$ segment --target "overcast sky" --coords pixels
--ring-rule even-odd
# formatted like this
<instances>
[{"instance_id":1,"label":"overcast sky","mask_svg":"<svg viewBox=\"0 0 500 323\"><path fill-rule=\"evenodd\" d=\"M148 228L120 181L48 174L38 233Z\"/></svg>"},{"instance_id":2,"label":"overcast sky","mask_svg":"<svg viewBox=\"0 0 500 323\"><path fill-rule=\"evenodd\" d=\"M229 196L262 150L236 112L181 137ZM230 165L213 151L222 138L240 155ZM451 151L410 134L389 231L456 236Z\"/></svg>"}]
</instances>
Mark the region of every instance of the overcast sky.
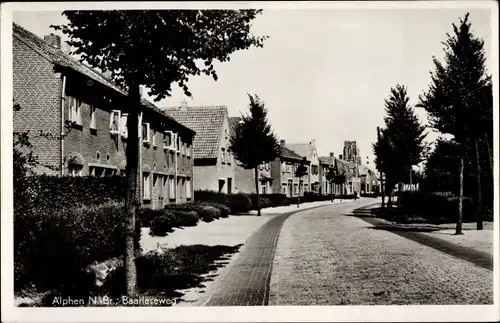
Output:
<instances>
[{"instance_id":1,"label":"overcast sky","mask_svg":"<svg viewBox=\"0 0 500 323\"><path fill-rule=\"evenodd\" d=\"M321 156L333 151L336 156L342 152L344 140L356 140L364 163L369 158L371 165L373 158L371 145L376 139L376 127L383 125L384 99L388 97L391 88L398 83L407 85L412 105L416 103L419 95L428 87L433 54L441 58L446 33L452 33L452 23L456 23L469 11L474 33L485 40L489 68L491 72L491 12L487 10L448 9L405 10L267 10L253 22L253 33L259 36L268 35L263 47L234 53L230 62L215 65L220 79L216 82L210 77L200 76L191 78L187 85L194 96L188 99L176 85L170 98L159 102L158 106L178 105L184 99L191 105L227 105L231 117L247 111L248 99L246 93L258 94L269 109L269 120L279 137L291 143L306 142L314 138ZM42 12L15 12L13 18L15 22L40 36L53 32L48 26L67 22L59 11ZM427 123L424 111L417 110L422 122ZM427 140L433 141L437 135L430 132Z\"/></svg>"}]
</instances>

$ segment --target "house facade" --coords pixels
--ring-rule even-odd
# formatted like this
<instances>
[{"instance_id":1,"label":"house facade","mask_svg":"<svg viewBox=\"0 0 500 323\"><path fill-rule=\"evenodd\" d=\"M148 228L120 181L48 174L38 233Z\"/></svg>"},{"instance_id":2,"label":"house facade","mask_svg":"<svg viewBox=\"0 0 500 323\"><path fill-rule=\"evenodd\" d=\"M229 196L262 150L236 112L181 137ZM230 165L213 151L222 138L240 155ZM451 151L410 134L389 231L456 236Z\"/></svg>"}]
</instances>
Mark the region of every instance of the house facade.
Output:
<instances>
[{"instance_id":1,"label":"house facade","mask_svg":"<svg viewBox=\"0 0 500 323\"><path fill-rule=\"evenodd\" d=\"M13 90L14 102L20 105L21 110L14 113L13 124L14 131L29 131L34 154L39 163L34 172L62 176L103 176L124 174L126 165L125 151L127 146L128 128L127 118L131 108L125 92L104 75L86 66L61 51L59 36L50 34L43 39L13 23ZM169 203L180 203L193 199L193 140L196 132L168 116L147 100L142 99L137 127L139 139L138 196L145 207L160 208Z\"/></svg>"},{"instance_id":2,"label":"house facade","mask_svg":"<svg viewBox=\"0 0 500 323\"><path fill-rule=\"evenodd\" d=\"M363 193L367 193L378 192L379 190L379 182L377 172L374 170L365 165L360 165L359 169L361 186L360 187L360 192Z\"/></svg>"},{"instance_id":3,"label":"house facade","mask_svg":"<svg viewBox=\"0 0 500 323\"><path fill-rule=\"evenodd\" d=\"M244 169L235 159L234 172L235 176L234 189L234 193L250 193L248 194L256 193L255 176L255 171L252 169ZM268 194L275 193L273 190L273 183L274 179L271 175L271 162L261 164L258 168L258 189L260 194ZM229 117L230 135L234 135L234 130L237 124L241 121L240 117Z\"/></svg>"},{"instance_id":4,"label":"house facade","mask_svg":"<svg viewBox=\"0 0 500 323\"><path fill-rule=\"evenodd\" d=\"M328 181L326 176L330 168L333 168L335 164L335 158L333 153L330 153L330 155L325 157L318 157L319 167L319 181L320 185L319 194L322 195L331 195L335 184L333 184Z\"/></svg>"},{"instance_id":5,"label":"house facade","mask_svg":"<svg viewBox=\"0 0 500 323\"><path fill-rule=\"evenodd\" d=\"M317 151L314 138L310 142L306 143L287 144L287 148L293 151L299 155L306 158L310 163L308 169L308 173L307 178L304 184L304 191L313 191L319 193L320 189L319 168L319 164Z\"/></svg>"},{"instance_id":6,"label":"house facade","mask_svg":"<svg viewBox=\"0 0 500 323\"><path fill-rule=\"evenodd\" d=\"M229 194L234 192L235 172L235 167L234 158L229 148L230 129L229 124L227 108L224 106L213 106L191 107L184 103L178 107L169 107L162 110L167 114L196 132L194 143L194 187L198 190L209 190Z\"/></svg>"},{"instance_id":7,"label":"house facade","mask_svg":"<svg viewBox=\"0 0 500 323\"><path fill-rule=\"evenodd\" d=\"M272 187L273 193L281 193L291 198L299 196L303 196L306 186L305 186L308 180L308 176L304 176L304 179L295 178L295 171L300 164L304 164L310 170L310 161L293 151L287 148L285 140L281 140L282 151L280 157L271 162L271 177L273 178Z\"/></svg>"}]
</instances>

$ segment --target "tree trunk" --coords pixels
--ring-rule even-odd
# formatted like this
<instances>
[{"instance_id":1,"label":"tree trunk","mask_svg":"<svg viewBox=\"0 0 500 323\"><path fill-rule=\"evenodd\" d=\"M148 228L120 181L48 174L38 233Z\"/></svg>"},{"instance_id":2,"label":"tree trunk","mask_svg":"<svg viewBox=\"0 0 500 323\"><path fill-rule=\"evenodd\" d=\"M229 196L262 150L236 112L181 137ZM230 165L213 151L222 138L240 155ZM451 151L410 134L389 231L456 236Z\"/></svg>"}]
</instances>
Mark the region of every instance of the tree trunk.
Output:
<instances>
[{"instance_id":1,"label":"tree trunk","mask_svg":"<svg viewBox=\"0 0 500 323\"><path fill-rule=\"evenodd\" d=\"M485 139L488 153L489 159L489 161L491 173L493 176L493 161L490 147L489 142L488 136L486 132L485 134Z\"/></svg>"},{"instance_id":2,"label":"tree trunk","mask_svg":"<svg viewBox=\"0 0 500 323\"><path fill-rule=\"evenodd\" d=\"M334 200L334 194L333 189L334 191L334 186L333 182L330 183L331 187L331 201L333 204Z\"/></svg>"},{"instance_id":3,"label":"tree trunk","mask_svg":"<svg viewBox=\"0 0 500 323\"><path fill-rule=\"evenodd\" d=\"M126 152L126 178L127 186L125 203L126 213L125 254L124 252L124 266L126 282L126 292L128 297L135 297L137 286L137 277L135 259L135 246L134 242L135 228L135 222L137 202L140 197L137 189L138 171L139 133L138 116L140 108L140 98L139 85L130 84L129 89L130 111L129 111L127 124L128 134Z\"/></svg>"},{"instance_id":4,"label":"tree trunk","mask_svg":"<svg viewBox=\"0 0 500 323\"><path fill-rule=\"evenodd\" d=\"M481 183L481 173L479 155L479 148L478 139L476 139L475 142L475 159L476 169L477 191L477 195L476 199L477 213L476 217L477 225L477 230L483 230L482 198Z\"/></svg>"},{"instance_id":5,"label":"tree trunk","mask_svg":"<svg viewBox=\"0 0 500 323\"><path fill-rule=\"evenodd\" d=\"M257 216L261 216L260 203L260 197L258 183L258 166L256 166L254 170L255 170L255 178L256 196Z\"/></svg>"},{"instance_id":6,"label":"tree trunk","mask_svg":"<svg viewBox=\"0 0 500 323\"><path fill-rule=\"evenodd\" d=\"M398 183L398 191L397 206L401 205L400 204L400 200L401 194L403 190L403 183L404 182L400 181Z\"/></svg>"},{"instance_id":7,"label":"tree trunk","mask_svg":"<svg viewBox=\"0 0 500 323\"><path fill-rule=\"evenodd\" d=\"M463 157L460 158L459 179L460 179L459 184L460 185L459 190L459 198L458 215L456 227L456 235L461 235L462 233L462 221L463 201L463 177L464 165L464 161Z\"/></svg>"},{"instance_id":8,"label":"tree trunk","mask_svg":"<svg viewBox=\"0 0 500 323\"><path fill-rule=\"evenodd\" d=\"M385 190L383 177L383 173L381 173L380 180L380 189L382 196L382 202L381 207L384 208L385 208Z\"/></svg>"}]
</instances>

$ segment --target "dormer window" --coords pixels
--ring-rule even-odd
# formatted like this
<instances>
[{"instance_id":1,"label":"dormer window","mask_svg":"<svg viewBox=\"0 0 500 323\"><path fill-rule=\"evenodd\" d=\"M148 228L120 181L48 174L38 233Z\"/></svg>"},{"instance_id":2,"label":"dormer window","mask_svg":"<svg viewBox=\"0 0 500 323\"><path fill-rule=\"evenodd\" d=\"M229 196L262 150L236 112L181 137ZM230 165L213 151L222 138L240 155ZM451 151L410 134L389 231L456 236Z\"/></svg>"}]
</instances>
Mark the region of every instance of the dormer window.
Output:
<instances>
[{"instance_id":1,"label":"dormer window","mask_svg":"<svg viewBox=\"0 0 500 323\"><path fill-rule=\"evenodd\" d=\"M128 113L123 113L121 116L120 127L121 127L120 131L121 135L123 138L127 138L128 136L128 129L127 125L128 119Z\"/></svg>"},{"instance_id":2,"label":"dormer window","mask_svg":"<svg viewBox=\"0 0 500 323\"><path fill-rule=\"evenodd\" d=\"M120 129L120 122L121 112L118 110L112 110L110 114L110 118L109 123L110 133L115 135L119 133Z\"/></svg>"},{"instance_id":3,"label":"dormer window","mask_svg":"<svg viewBox=\"0 0 500 323\"><path fill-rule=\"evenodd\" d=\"M142 126L142 133L143 143L147 143L147 145L150 141L150 124L148 123L143 123Z\"/></svg>"}]
</instances>

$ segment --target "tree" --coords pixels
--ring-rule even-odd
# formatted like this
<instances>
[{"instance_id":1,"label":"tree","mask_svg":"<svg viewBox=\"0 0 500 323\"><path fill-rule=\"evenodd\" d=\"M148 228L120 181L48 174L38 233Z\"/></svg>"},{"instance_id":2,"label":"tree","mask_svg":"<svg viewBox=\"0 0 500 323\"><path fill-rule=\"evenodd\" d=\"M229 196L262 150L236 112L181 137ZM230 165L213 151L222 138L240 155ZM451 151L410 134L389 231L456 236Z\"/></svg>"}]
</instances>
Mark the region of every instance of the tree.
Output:
<instances>
[{"instance_id":1,"label":"tree","mask_svg":"<svg viewBox=\"0 0 500 323\"><path fill-rule=\"evenodd\" d=\"M383 177L385 172L385 167L384 160L387 160L389 157L389 152L390 154L387 138L382 135L379 127L377 127L377 141L372 146L375 157L375 164L377 169L380 173L381 190L382 200L381 207L384 208L385 206L385 189Z\"/></svg>"},{"instance_id":2,"label":"tree","mask_svg":"<svg viewBox=\"0 0 500 323\"><path fill-rule=\"evenodd\" d=\"M335 168L332 166L330 166L325 176L326 179L329 183L331 187L331 202L335 201L334 200L333 187L336 173L335 172Z\"/></svg>"},{"instance_id":3,"label":"tree","mask_svg":"<svg viewBox=\"0 0 500 323\"><path fill-rule=\"evenodd\" d=\"M444 63L433 57L435 71L431 73L431 81L428 91L419 97L419 102L417 106L426 110L429 116L431 126L442 133L451 134L458 145L460 188L456 234L462 234L461 226L462 216L464 159L468 149L472 148L475 152L475 164L478 188L476 199L478 209L477 214L477 229L482 230L482 211L480 185L480 164L478 151L479 147L478 142L488 136L489 130L492 126L492 104L491 77L486 74L484 46L484 41L474 36L471 32L471 25L468 21L469 13L467 13L464 19L460 19L460 26L453 25L453 35L447 34L447 39L444 43Z\"/></svg>"},{"instance_id":4,"label":"tree","mask_svg":"<svg viewBox=\"0 0 500 323\"><path fill-rule=\"evenodd\" d=\"M127 282L127 294L132 297L136 292L136 279L133 237L135 221L136 207L140 200L137 190L138 154L139 147L138 136L138 116L141 108L140 85L149 89L149 94L157 101L170 95L172 83L177 83L187 96L191 96L187 86L188 77L202 74L211 75L217 81L217 75L213 64L215 60L223 62L229 61L231 53L249 48L253 46L262 47L265 37L255 37L250 32L251 23L261 10L113 10L109 11L63 11L70 24L52 27L69 36L68 44L77 49L72 53L79 54L82 60L104 72L110 71L114 81L128 92L130 108L127 124L129 133L127 142L126 161L127 192L125 205L127 214L126 250L124 257L124 264Z\"/></svg>"},{"instance_id":5,"label":"tree","mask_svg":"<svg viewBox=\"0 0 500 323\"><path fill-rule=\"evenodd\" d=\"M390 191L394 184L398 184L398 191L401 192L404 178L407 177L413 166L418 164L423 160L423 156L426 146L424 140L426 136L425 130L425 126L421 125L413 109L409 104L409 100L406 87L398 84L395 88L391 88L391 94L389 98L385 100L385 107L386 115L384 119L385 127L382 132L385 142L385 153L383 154L386 178L386 186Z\"/></svg>"},{"instance_id":6,"label":"tree","mask_svg":"<svg viewBox=\"0 0 500 323\"><path fill-rule=\"evenodd\" d=\"M299 180L299 191L297 197L297 206L299 209L300 199L300 184L302 180L302 176L303 178L308 172L306 165L305 167L306 161L307 163L305 156L302 161L297 167L295 171L294 176L298 178Z\"/></svg>"},{"instance_id":7,"label":"tree","mask_svg":"<svg viewBox=\"0 0 500 323\"><path fill-rule=\"evenodd\" d=\"M249 105L249 114L242 116L241 122L236 125L234 131L230 139L230 149L239 165L246 169L253 169L255 176L256 199L258 216L261 215L260 207L259 184L258 186L259 177L258 168L261 164L270 162L277 158L281 153L281 146L268 121L267 116L267 110L264 104L256 94L254 97L248 94L250 102Z\"/></svg>"}]
</instances>

